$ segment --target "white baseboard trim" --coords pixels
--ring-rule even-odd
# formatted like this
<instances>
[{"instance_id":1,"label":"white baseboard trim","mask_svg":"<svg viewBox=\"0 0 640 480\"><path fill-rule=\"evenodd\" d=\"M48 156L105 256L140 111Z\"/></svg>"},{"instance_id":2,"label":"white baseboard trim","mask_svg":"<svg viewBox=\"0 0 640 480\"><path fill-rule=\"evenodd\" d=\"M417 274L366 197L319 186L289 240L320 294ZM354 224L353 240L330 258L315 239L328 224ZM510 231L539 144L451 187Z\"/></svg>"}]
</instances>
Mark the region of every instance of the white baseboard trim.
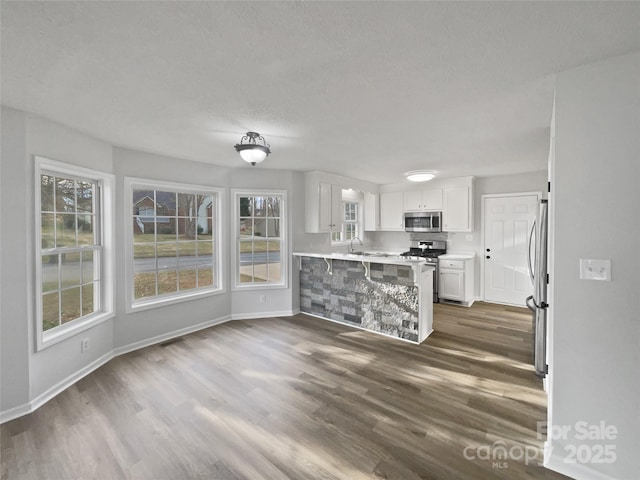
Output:
<instances>
[{"instance_id":1,"label":"white baseboard trim","mask_svg":"<svg viewBox=\"0 0 640 480\"><path fill-rule=\"evenodd\" d=\"M95 360L78 371L70 375L45 391L31 401L5 411L0 411L0 424L18 418L27 414L31 413L68 388L109 361L114 357L168 340L226 322L231 320L231 316L227 315L222 317L204 322L160 335L127 345L118 347Z\"/></svg>"},{"instance_id":2,"label":"white baseboard trim","mask_svg":"<svg viewBox=\"0 0 640 480\"><path fill-rule=\"evenodd\" d=\"M233 320L243 320L247 319L292 316L300 312L297 310L286 310L288 311L264 312L246 314L228 315L169 332L116 348L100 357L51 387L34 399L26 403L4 411L0 411L0 424L31 413L65 390L115 357L178 337Z\"/></svg>"},{"instance_id":3,"label":"white baseboard trim","mask_svg":"<svg viewBox=\"0 0 640 480\"><path fill-rule=\"evenodd\" d=\"M169 340L184 335L208 328L212 326L224 323L232 320L231 315L225 315L225 316L169 332L149 338L123 346L118 347L114 349L114 357L121 355Z\"/></svg>"},{"instance_id":4,"label":"white baseboard trim","mask_svg":"<svg viewBox=\"0 0 640 480\"><path fill-rule=\"evenodd\" d=\"M285 317L292 316L296 314L293 310L287 310L285 311L263 312L248 313L242 314L235 314L231 315L231 320L238 320L257 319L264 318L281 317Z\"/></svg>"},{"instance_id":5,"label":"white baseboard trim","mask_svg":"<svg viewBox=\"0 0 640 480\"><path fill-rule=\"evenodd\" d=\"M106 363L114 357L113 351L110 351L67 377L51 387L28 403L22 405L0 413L0 423L4 423L24 415L31 413L68 388Z\"/></svg>"},{"instance_id":6,"label":"white baseboard trim","mask_svg":"<svg viewBox=\"0 0 640 480\"><path fill-rule=\"evenodd\" d=\"M553 453L551 449L551 453L544 461L544 467L567 476L571 478L585 480L617 480L618 477L614 477L595 470L589 466L591 464L571 463L565 462L563 457ZM545 444L545 449L551 448L546 445L549 443Z\"/></svg>"},{"instance_id":7,"label":"white baseboard trim","mask_svg":"<svg viewBox=\"0 0 640 480\"><path fill-rule=\"evenodd\" d=\"M8 410L0 412L0 424L1 424L28 414L32 412L30 403L24 403L26 404L19 405Z\"/></svg>"}]
</instances>

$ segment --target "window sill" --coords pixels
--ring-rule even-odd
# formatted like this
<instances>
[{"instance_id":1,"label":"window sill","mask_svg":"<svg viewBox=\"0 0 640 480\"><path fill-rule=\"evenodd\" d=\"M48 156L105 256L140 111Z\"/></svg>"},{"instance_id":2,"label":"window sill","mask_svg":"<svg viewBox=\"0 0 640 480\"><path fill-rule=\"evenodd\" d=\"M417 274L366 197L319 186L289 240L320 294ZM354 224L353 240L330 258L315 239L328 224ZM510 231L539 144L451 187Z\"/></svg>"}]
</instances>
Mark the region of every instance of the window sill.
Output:
<instances>
[{"instance_id":1,"label":"window sill","mask_svg":"<svg viewBox=\"0 0 640 480\"><path fill-rule=\"evenodd\" d=\"M247 291L254 290L277 289L288 289L288 283L269 284L265 283L266 284L250 284L242 285L244 284L235 285L232 289L232 291Z\"/></svg>"},{"instance_id":2,"label":"window sill","mask_svg":"<svg viewBox=\"0 0 640 480\"><path fill-rule=\"evenodd\" d=\"M161 307L198 299L222 294L227 291L223 288L214 290L196 291L189 293L182 294L178 296L172 295L163 297L157 296L145 301L139 301L132 304L129 302L126 308L126 313L133 313Z\"/></svg>"},{"instance_id":3,"label":"window sill","mask_svg":"<svg viewBox=\"0 0 640 480\"><path fill-rule=\"evenodd\" d=\"M115 312L107 312L105 313L101 313L88 317L83 320L74 321L62 326L57 327L50 331L43 332L37 343L37 351L40 351L70 338L80 333L96 326L106 321L115 317Z\"/></svg>"}]
</instances>

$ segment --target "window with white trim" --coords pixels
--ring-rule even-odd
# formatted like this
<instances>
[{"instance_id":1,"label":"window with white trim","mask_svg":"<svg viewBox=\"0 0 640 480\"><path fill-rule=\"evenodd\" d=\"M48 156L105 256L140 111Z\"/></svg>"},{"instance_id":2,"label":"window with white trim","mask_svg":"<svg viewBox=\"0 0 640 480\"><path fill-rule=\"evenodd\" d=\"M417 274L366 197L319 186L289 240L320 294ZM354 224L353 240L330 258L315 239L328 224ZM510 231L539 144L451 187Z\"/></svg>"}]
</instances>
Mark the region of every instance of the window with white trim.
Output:
<instances>
[{"instance_id":1,"label":"window with white trim","mask_svg":"<svg viewBox=\"0 0 640 480\"><path fill-rule=\"evenodd\" d=\"M130 309L147 308L222 291L220 264L220 189L209 187L141 179L124 178L128 201L127 232L128 256L128 303Z\"/></svg>"},{"instance_id":2,"label":"window with white trim","mask_svg":"<svg viewBox=\"0 0 640 480\"><path fill-rule=\"evenodd\" d=\"M355 237L361 238L360 235L360 203L353 201L342 201L342 219L339 230L332 232L332 243L350 242Z\"/></svg>"},{"instance_id":3,"label":"window with white trim","mask_svg":"<svg viewBox=\"0 0 640 480\"><path fill-rule=\"evenodd\" d=\"M285 241L285 227L286 191L254 191L246 192L234 191L235 213L235 252L236 264L235 268L236 288L275 286L284 286L286 282L286 271L287 267Z\"/></svg>"},{"instance_id":4,"label":"window with white trim","mask_svg":"<svg viewBox=\"0 0 640 480\"><path fill-rule=\"evenodd\" d=\"M38 348L62 339L84 328L113 315L112 266L112 205L113 175L58 162L35 156L36 168L36 227L37 247L36 270Z\"/></svg>"}]
</instances>

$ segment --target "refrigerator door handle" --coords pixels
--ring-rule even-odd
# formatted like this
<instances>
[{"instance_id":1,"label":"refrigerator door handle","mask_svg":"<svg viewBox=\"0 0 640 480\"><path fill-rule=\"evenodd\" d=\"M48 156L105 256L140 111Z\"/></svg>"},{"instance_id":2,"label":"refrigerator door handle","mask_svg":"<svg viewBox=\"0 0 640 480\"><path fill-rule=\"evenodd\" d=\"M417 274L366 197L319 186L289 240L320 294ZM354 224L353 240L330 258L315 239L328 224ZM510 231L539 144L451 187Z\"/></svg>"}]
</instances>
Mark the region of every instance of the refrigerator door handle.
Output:
<instances>
[{"instance_id":1,"label":"refrigerator door handle","mask_svg":"<svg viewBox=\"0 0 640 480\"><path fill-rule=\"evenodd\" d=\"M525 301L526 305L531 311L535 313L536 309L535 303L533 300L533 295L531 295L527 297Z\"/></svg>"},{"instance_id":2,"label":"refrigerator door handle","mask_svg":"<svg viewBox=\"0 0 640 480\"><path fill-rule=\"evenodd\" d=\"M535 280L534 275L532 263L532 258L531 251L533 244L533 240L536 224L536 219L534 219L531 228L529 236L528 246L527 251L528 271L530 280L533 285Z\"/></svg>"}]
</instances>

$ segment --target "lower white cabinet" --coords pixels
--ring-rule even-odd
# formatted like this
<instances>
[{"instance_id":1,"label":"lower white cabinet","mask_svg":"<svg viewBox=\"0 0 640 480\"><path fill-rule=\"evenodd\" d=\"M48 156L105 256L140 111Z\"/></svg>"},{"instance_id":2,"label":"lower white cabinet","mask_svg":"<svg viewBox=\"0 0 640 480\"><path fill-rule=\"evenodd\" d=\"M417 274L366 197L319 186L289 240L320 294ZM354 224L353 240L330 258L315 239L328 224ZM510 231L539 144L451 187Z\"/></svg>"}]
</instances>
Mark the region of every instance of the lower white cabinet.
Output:
<instances>
[{"instance_id":1,"label":"lower white cabinet","mask_svg":"<svg viewBox=\"0 0 640 480\"><path fill-rule=\"evenodd\" d=\"M445 303L456 303L467 307L471 306L474 300L474 255L445 255L438 257L439 268L438 291L438 298Z\"/></svg>"},{"instance_id":2,"label":"lower white cabinet","mask_svg":"<svg viewBox=\"0 0 640 480\"><path fill-rule=\"evenodd\" d=\"M463 301L465 292L464 289L464 281L465 275L463 271L440 269L439 291L439 295L441 298L459 301Z\"/></svg>"}]
</instances>

